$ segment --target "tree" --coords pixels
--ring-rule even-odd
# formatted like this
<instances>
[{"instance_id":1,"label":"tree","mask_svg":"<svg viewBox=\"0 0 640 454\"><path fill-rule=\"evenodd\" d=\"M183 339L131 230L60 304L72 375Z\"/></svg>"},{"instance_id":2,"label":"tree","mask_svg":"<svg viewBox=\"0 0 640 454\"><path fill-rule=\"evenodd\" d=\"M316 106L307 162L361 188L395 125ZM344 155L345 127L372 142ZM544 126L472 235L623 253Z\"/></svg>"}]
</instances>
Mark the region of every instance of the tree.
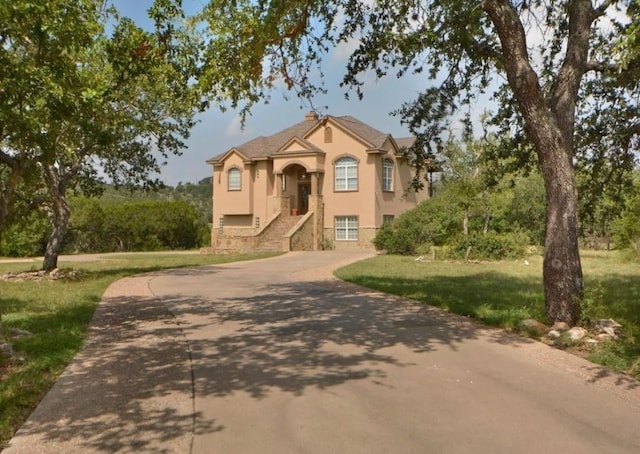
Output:
<instances>
[{"instance_id":1,"label":"tree","mask_svg":"<svg viewBox=\"0 0 640 454\"><path fill-rule=\"evenodd\" d=\"M211 74L219 74L222 68L237 68L228 72L226 80L232 103L245 99L251 103L280 80L303 95L308 95L315 89L309 82L310 70L321 65L322 58L333 44L355 40L358 44L347 65L344 84L355 88L359 95L364 82L357 76L370 69L380 78L396 68L399 76L408 71L426 72L425 79L436 84L397 111L420 141L416 151L433 152L452 114L490 90L497 91L503 117L516 138L525 138L535 151L546 189L546 229L543 271L547 317L576 324L580 317L580 304L583 294L583 279L578 247L578 199L573 161L577 153L575 139L578 101L587 80L605 81L624 93L632 102L621 108L626 112L638 111L637 99L628 95L638 93L638 69L637 56L621 65L620 52L615 52L630 25L616 19L616 13L630 6L630 1L603 0L595 5L589 0L513 2L506 0L483 0L480 4L458 0L382 0L374 3L355 0L277 0L254 2L250 0L211 0L201 13L211 32L207 64ZM425 162L425 154L418 156L418 165Z\"/></svg>"},{"instance_id":2,"label":"tree","mask_svg":"<svg viewBox=\"0 0 640 454\"><path fill-rule=\"evenodd\" d=\"M199 42L192 28L174 26L181 17L180 11L169 1L159 1L149 10L157 28L152 32L145 31L112 9L105 10L103 0L81 0L70 6L67 1L55 0L48 2L6 1L0 8L0 16L8 26L2 30L0 109L4 118L15 118L3 127L0 159L11 171L3 190L9 195L26 170L34 168L49 196L47 203L52 226L42 268L48 271L55 268L70 219L69 192L80 191L91 193L101 188L97 184L106 174L115 185L154 185L158 183L148 175L159 171L159 157L180 153L197 111L203 107L196 85L192 83ZM106 28L108 19L113 32L107 35Z\"/></svg>"}]
</instances>

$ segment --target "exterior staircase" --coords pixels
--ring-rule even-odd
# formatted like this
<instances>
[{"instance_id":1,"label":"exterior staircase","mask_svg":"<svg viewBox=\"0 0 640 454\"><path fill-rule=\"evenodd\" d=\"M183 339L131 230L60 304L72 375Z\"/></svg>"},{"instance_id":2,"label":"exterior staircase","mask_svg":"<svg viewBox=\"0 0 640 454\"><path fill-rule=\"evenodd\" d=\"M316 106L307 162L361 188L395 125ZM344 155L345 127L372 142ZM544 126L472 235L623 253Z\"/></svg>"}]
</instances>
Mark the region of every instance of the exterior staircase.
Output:
<instances>
[{"instance_id":1,"label":"exterior staircase","mask_svg":"<svg viewBox=\"0 0 640 454\"><path fill-rule=\"evenodd\" d=\"M269 225L258 237L258 243L255 249L257 251L281 251L285 250L283 246L286 234L302 219L302 216L285 216L281 214L278 218Z\"/></svg>"}]
</instances>

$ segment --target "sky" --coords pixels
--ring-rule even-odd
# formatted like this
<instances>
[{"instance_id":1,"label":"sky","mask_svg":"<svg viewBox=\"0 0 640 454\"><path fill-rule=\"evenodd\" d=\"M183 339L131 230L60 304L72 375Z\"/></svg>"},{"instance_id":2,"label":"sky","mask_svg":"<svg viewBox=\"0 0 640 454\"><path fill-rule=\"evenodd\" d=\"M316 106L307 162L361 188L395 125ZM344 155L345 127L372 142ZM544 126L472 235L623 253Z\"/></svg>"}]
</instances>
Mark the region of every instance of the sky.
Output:
<instances>
[{"instance_id":1,"label":"sky","mask_svg":"<svg viewBox=\"0 0 640 454\"><path fill-rule=\"evenodd\" d=\"M259 104L253 107L242 129L238 112L229 110L223 113L215 105L198 117L199 122L193 129L182 156L170 157L159 178L167 184L175 187L178 183L195 182L211 175L212 168L204 161L260 135L270 135L304 119L304 114L311 110L309 106L304 104L293 94L275 90L268 104ZM363 100L358 100L356 93L352 92L349 100L345 100L346 89L338 86L345 72L347 59L350 54L350 46L344 45L337 48L325 58L323 69L327 94L317 96L312 100L315 107L328 107L319 110L321 114L337 116L350 115L394 137L405 137L409 135L408 129L402 126L398 117L390 116L391 112L403 104L416 98L417 94L427 86L426 75L421 77L408 75L398 80L394 74L377 80L371 75L364 75ZM143 27L150 23L146 11L153 0L113 0L114 4L123 15L131 18ZM200 8L204 0L184 0L185 8Z\"/></svg>"}]
</instances>

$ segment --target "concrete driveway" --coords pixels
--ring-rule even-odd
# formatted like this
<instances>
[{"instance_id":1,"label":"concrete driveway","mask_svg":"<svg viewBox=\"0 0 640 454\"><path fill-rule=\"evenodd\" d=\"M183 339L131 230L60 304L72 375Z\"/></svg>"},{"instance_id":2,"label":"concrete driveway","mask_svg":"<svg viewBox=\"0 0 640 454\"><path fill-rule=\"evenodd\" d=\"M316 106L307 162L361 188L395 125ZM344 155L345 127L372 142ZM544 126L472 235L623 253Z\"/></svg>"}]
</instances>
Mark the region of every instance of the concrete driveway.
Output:
<instances>
[{"instance_id":1,"label":"concrete driveway","mask_svg":"<svg viewBox=\"0 0 640 454\"><path fill-rule=\"evenodd\" d=\"M466 319L332 279L331 269L366 256L362 253L321 252L317 253L293 253L272 259L157 273L117 282L107 293L99 306L86 347L5 451L9 453L59 452L321 453L640 453L640 383L544 345L474 324Z\"/></svg>"}]
</instances>

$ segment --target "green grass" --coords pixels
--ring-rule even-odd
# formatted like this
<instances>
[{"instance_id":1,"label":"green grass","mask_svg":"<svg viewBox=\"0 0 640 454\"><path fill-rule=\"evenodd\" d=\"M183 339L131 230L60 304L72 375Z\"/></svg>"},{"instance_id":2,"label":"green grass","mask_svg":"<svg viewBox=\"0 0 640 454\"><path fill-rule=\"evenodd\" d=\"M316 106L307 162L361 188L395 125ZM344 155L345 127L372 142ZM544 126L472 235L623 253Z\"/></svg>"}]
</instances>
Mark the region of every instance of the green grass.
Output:
<instances>
[{"instance_id":1,"label":"green grass","mask_svg":"<svg viewBox=\"0 0 640 454\"><path fill-rule=\"evenodd\" d=\"M473 317L489 325L514 329L522 319L532 318L545 322L542 277L542 259L539 255L528 258L528 265L521 261L473 263L438 261L417 262L411 257L382 255L341 268L335 274L340 278L367 287L410 298L460 314ZM592 361L617 370L625 371L640 379L640 267L637 262L626 260L624 255L617 252L582 251L586 296L584 306L585 314L593 318L613 318L624 326L624 338L616 342L602 343L584 354Z\"/></svg>"},{"instance_id":2,"label":"green grass","mask_svg":"<svg viewBox=\"0 0 640 454\"><path fill-rule=\"evenodd\" d=\"M214 264L268 257L275 254L269 253L245 255L194 255L178 255L164 254L144 255L128 254L110 255L108 259L91 262L59 262L61 269L74 269L80 272L79 280L67 280L27 282L10 282L0 281L0 312L5 333L11 328L19 328L33 333L33 338L12 340L15 350L27 360L20 364L11 364L0 359L0 449L7 442L38 403L82 346L87 328L96 307L107 287L117 279L134 274L165 269ZM0 264L0 272L38 270L40 263L28 262L24 263Z\"/></svg>"}]
</instances>

